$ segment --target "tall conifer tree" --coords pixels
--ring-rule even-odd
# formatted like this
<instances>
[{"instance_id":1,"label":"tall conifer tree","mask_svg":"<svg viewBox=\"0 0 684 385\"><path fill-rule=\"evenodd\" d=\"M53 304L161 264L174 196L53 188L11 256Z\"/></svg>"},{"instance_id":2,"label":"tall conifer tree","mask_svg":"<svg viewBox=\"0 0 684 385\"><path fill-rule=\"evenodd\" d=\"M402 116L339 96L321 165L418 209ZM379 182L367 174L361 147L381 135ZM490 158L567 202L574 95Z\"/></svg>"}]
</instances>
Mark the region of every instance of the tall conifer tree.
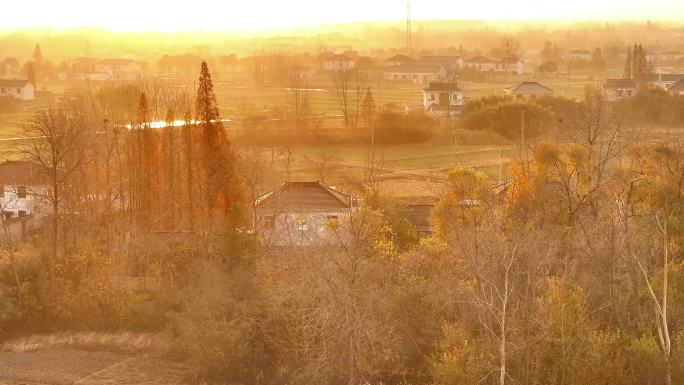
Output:
<instances>
[{"instance_id":1,"label":"tall conifer tree","mask_svg":"<svg viewBox=\"0 0 684 385\"><path fill-rule=\"evenodd\" d=\"M224 128L221 122L212 80L206 61L202 61L201 70L195 105L197 123L202 132L202 151L204 178L204 188L207 213L211 218L215 218L217 214L227 215L229 207L237 197L239 191L235 189L235 181L232 161L233 157Z\"/></svg>"}]
</instances>

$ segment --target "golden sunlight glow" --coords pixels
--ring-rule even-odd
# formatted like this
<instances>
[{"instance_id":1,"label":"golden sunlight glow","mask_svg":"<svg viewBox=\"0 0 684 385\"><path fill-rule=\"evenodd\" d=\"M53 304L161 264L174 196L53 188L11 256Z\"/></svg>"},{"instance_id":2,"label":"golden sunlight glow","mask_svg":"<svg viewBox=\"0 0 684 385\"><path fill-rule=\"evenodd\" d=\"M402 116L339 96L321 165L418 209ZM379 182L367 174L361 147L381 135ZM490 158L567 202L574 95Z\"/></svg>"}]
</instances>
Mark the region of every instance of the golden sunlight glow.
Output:
<instances>
[{"instance_id":1,"label":"golden sunlight glow","mask_svg":"<svg viewBox=\"0 0 684 385\"><path fill-rule=\"evenodd\" d=\"M38 0L34 1L8 1L2 7L3 13L12 17L3 18L0 30L25 27L42 27L65 28L90 26L110 29L116 31L168 31L191 30L246 30L275 29L331 23L376 20L402 20L405 16L405 0L197 0L193 1L181 0L156 1L146 0L91 1L87 0ZM484 0L476 1L435 0L412 0L413 19L542 20L648 20L679 21L684 13L684 0L652 0L646 3L642 0Z\"/></svg>"}]
</instances>

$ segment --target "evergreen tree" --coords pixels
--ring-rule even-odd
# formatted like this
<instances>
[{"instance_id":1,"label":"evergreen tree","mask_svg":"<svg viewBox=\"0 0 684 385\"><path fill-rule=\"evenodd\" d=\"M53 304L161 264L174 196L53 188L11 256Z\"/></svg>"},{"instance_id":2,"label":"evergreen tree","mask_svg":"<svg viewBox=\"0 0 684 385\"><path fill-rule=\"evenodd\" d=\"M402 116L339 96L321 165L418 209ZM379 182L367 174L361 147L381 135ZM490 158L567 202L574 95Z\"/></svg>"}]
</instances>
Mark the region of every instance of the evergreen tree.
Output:
<instances>
[{"instance_id":1,"label":"evergreen tree","mask_svg":"<svg viewBox=\"0 0 684 385\"><path fill-rule=\"evenodd\" d=\"M41 48L39 44L36 44L34 50L33 56L34 62L38 65L40 65L42 62L42 53Z\"/></svg>"},{"instance_id":2,"label":"evergreen tree","mask_svg":"<svg viewBox=\"0 0 684 385\"><path fill-rule=\"evenodd\" d=\"M363 118L365 124L367 128L370 128L375 114L375 104L373 94L369 86L367 91L362 103L361 110L361 114Z\"/></svg>"},{"instance_id":3,"label":"evergreen tree","mask_svg":"<svg viewBox=\"0 0 684 385\"><path fill-rule=\"evenodd\" d=\"M625 64L625 68L623 76L623 78L628 79L632 79L632 53L631 46L628 46Z\"/></svg>"},{"instance_id":4,"label":"evergreen tree","mask_svg":"<svg viewBox=\"0 0 684 385\"><path fill-rule=\"evenodd\" d=\"M648 75L649 71L646 51L641 44L634 44L632 58L632 79L634 79L639 89L642 90L646 89L648 80Z\"/></svg>"},{"instance_id":5,"label":"evergreen tree","mask_svg":"<svg viewBox=\"0 0 684 385\"><path fill-rule=\"evenodd\" d=\"M206 61L202 61L201 70L195 105L197 123L201 130L201 150L203 174L203 189L206 201L205 206L210 222L218 216L226 217L232 204L238 197L239 193L235 186L235 180L232 162L234 158L223 126L221 122L212 80Z\"/></svg>"}]
</instances>

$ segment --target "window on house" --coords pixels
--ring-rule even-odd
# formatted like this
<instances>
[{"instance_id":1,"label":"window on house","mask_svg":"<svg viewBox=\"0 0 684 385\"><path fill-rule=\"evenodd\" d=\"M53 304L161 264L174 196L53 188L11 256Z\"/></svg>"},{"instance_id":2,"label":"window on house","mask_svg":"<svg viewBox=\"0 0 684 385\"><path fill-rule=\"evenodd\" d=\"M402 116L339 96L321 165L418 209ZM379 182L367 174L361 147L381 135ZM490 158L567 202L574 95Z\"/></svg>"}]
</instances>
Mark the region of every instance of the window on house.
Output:
<instances>
[{"instance_id":1,"label":"window on house","mask_svg":"<svg viewBox=\"0 0 684 385\"><path fill-rule=\"evenodd\" d=\"M627 90L627 97L632 97L633 93L633 91L631 90Z\"/></svg>"},{"instance_id":2,"label":"window on house","mask_svg":"<svg viewBox=\"0 0 684 385\"><path fill-rule=\"evenodd\" d=\"M618 89L617 91L617 95L618 97L622 97L623 95L623 91L622 89Z\"/></svg>"},{"instance_id":3,"label":"window on house","mask_svg":"<svg viewBox=\"0 0 684 385\"><path fill-rule=\"evenodd\" d=\"M275 228L275 216L265 216L263 219L264 228L268 230L274 230Z\"/></svg>"},{"instance_id":4,"label":"window on house","mask_svg":"<svg viewBox=\"0 0 684 385\"><path fill-rule=\"evenodd\" d=\"M23 217L27 215L27 212L24 210L19 210L18 212L18 216L21 217Z\"/></svg>"},{"instance_id":5,"label":"window on house","mask_svg":"<svg viewBox=\"0 0 684 385\"><path fill-rule=\"evenodd\" d=\"M434 102L435 98L435 94L434 93L430 95L430 100L433 100Z\"/></svg>"},{"instance_id":6,"label":"window on house","mask_svg":"<svg viewBox=\"0 0 684 385\"><path fill-rule=\"evenodd\" d=\"M26 186L18 186L17 189L17 197L20 198L26 198L27 196L27 191Z\"/></svg>"},{"instance_id":7,"label":"window on house","mask_svg":"<svg viewBox=\"0 0 684 385\"><path fill-rule=\"evenodd\" d=\"M326 226L330 229L336 229L339 225L339 216L337 215L328 215L327 218L326 222Z\"/></svg>"},{"instance_id":8,"label":"window on house","mask_svg":"<svg viewBox=\"0 0 684 385\"><path fill-rule=\"evenodd\" d=\"M308 231L308 223L306 219L307 218L298 218L296 221L296 227L298 231L303 231L301 232Z\"/></svg>"}]
</instances>

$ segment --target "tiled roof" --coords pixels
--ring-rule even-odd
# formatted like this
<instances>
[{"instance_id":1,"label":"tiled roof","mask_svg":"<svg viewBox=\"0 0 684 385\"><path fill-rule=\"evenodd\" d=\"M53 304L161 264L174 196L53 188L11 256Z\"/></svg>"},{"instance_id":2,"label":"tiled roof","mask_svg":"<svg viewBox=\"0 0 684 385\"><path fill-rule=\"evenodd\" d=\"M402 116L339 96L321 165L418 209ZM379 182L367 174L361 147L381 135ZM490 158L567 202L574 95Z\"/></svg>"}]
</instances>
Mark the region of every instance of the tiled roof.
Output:
<instances>
[{"instance_id":1,"label":"tiled roof","mask_svg":"<svg viewBox=\"0 0 684 385\"><path fill-rule=\"evenodd\" d=\"M405 55L396 55L392 57L385 60L387 62L413 62L416 60L412 58Z\"/></svg>"},{"instance_id":2,"label":"tiled roof","mask_svg":"<svg viewBox=\"0 0 684 385\"><path fill-rule=\"evenodd\" d=\"M286 182L279 187L257 199L256 206L261 209L280 210L299 210L297 211L347 209L351 208L351 197L319 182Z\"/></svg>"},{"instance_id":3,"label":"tiled roof","mask_svg":"<svg viewBox=\"0 0 684 385\"><path fill-rule=\"evenodd\" d=\"M511 93L516 94L546 93L554 92L551 89L537 82L529 81L525 82L522 82L507 88L505 90Z\"/></svg>"},{"instance_id":4,"label":"tiled roof","mask_svg":"<svg viewBox=\"0 0 684 385\"><path fill-rule=\"evenodd\" d=\"M396 73L427 73L434 74L438 72L443 68L441 65L433 64L401 64L403 65L393 66L384 69L385 72Z\"/></svg>"},{"instance_id":5,"label":"tiled roof","mask_svg":"<svg viewBox=\"0 0 684 385\"><path fill-rule=\"evenodd\" d=\"M42 166L38 164L26 161L6 161L0 164L0 183L7 184L14 184L37 185L47 183L48 175L47 170Z\"/></svg>"},{"instance_id":6,"label":"tiled roof","mask_svg":"<svg viewBox=\"0 0 684 385\"><path fill-rule=\"evenodd\" d=\"M636 86L636 82L632 79L606 79L606 82L605 87L612 88L635 88Z\"/></svg>"},{"instance_id":7,"label":"tiled roof","mask_svg":"<svg viewBox=\"0 0 684 385\"><path fill-rule=\"evenodd\" d=\"M24 87L28 83L30 82L26 79L0 79L0 86L3 87Z\"/></svg>"},{"instance_id":8,"label":"tiled roof","mask_svg":"<svg viewBox=\"0 0 684 385\"><path fill-rule=\"evenodd\" d=\"M455 62L462 58L459 56L443 56L433 55L429 55L427 56L422 56L420 59L421 62L443 63Z\"/></svg>"},{"instance_id":9,"label":"tiled roof","mask_svg":"<svg viewBox=\"0 0 684 385\"><path fill-rule=\"evenodd\" d=\"M434 83L432 82L423 90L428 92L435 91L461 91L461 89L459 88L457 83Z\"/></svg>"},{"instance_id":10,"label":"tiled roof","mask_svg":"<svg viewBox=\"0 0 684 385\"><path fill-rule=\"evenodd\" d=\"M471 63L492 63L496 62L483 56L476 56L472 58L467 60L466 62Z\"/></svg>"},{"instance_id":11,"label":"tiled roof","mask_svg":"<svg viewBox=\"0 0 684 385\"><path fill-rule=\"evenodd\" d=\"M684 79L681 79L669 86L668 90L678 92L684 92Z\"/></svg>"},{"instance_id":12,"label":"tiled roof","mask_svg":"<svg viewBox=\"0 0 684 385\"><path fill-rule=\"evenodd\" d=\"M684 79L684 74L669 74L671 73L664 74L650 73L648 76L648 81L651 82L673 82L681 80L679 79Z\"/></svg>"}]
</instances>

